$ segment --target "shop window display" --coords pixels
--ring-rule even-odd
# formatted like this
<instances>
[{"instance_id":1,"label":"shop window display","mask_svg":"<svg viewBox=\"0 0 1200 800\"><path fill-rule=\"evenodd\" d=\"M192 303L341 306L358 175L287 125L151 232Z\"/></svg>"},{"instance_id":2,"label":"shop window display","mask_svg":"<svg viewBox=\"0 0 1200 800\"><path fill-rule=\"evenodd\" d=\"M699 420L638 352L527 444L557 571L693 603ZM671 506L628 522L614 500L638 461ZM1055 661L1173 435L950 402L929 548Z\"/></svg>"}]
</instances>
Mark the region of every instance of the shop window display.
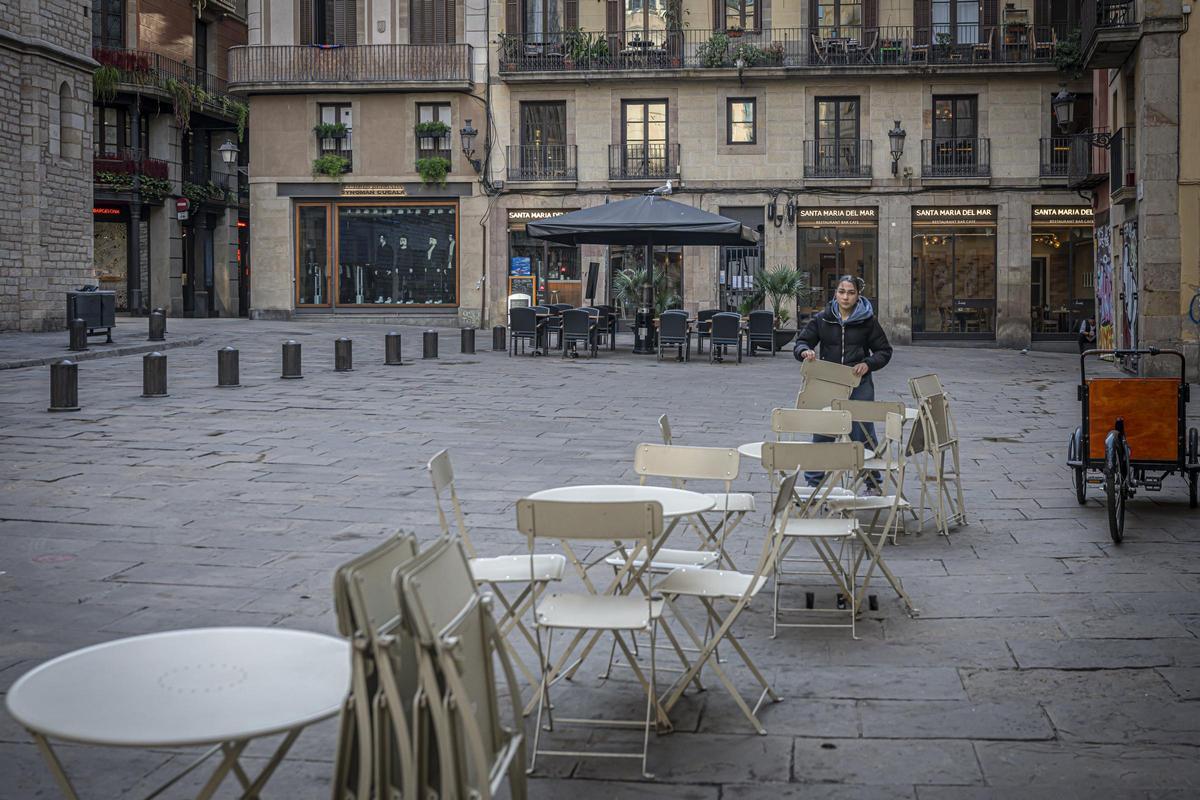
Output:
<instances>
[{"instance_id":1,"label":"shop window display","mask_svg":"<svg viewBox=\"0 0 1200 800\"><path fill-rule=\"evenodd\" d=\"M914 334L938 334L962 336L979 335L989 336L995 333L996 266L996 230L994 226L926 227L914 225L913 246L913 286L912 309Z\"/></svg>"},{"instance_id":2,"label":"shop window display","mask_svg":"<svg viewBox=\"0 0 1200 800\"><path fill-rule=\"evenodd\" d=\"M453 206L343 206L338 207L338 305L453 305L457 302L456 247L456 215Z\"/></svg>"},{"instance_id":3,"label":"shop window display","mask_svg":"<svg viewBox=\"0 0 1200 800\"><path fill-rule=\"evenodd\" d=\"M875 227L798 227L798 269L807 274L812 290L811 305L817 308L832 299L838 277L848 274L862 278L865 285L862 293L877 304L879 299L876 291L877 263L877 231Z\"/></svg>"},{"instance_id":4,"label":"shop window display","mask_svg":"<svg viewBox=\"0 0 1200 800\"><path fill-rule=\"evenodd\" d=\"M610 278L609 282L612 304L623 309L623 317L632 318L641 301L641 281L639 276L645 269L644 247L640 245L618 245L610 247ZM684 294L683 283L683 249L678 246L659 246L652 249L654 262L656 314L666 309L683 307Z\"/></svg>"},{"instance_id":5,"label":"shop window display","mask_svg":"<svg viewBox=\"0 0 1200 800\"><path fill-rule=\"evenodd\" d=\"M329 303L328 290L328 226L327 221L328 207L321 206L302 206L298 208L297 247L299 262L299 274L297 282L298 299L298 305L324 305Z\"/></svg>"}]
</instances>

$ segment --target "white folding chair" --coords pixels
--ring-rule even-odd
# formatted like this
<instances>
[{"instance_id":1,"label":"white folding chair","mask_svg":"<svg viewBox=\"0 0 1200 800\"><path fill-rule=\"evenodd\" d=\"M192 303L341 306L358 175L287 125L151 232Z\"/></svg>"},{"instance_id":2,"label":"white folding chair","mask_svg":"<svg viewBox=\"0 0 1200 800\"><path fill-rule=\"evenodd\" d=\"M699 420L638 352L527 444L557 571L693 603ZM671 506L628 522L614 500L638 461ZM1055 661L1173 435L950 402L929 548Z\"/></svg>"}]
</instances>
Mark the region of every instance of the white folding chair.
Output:
<instances>
[{"instance_id":1,"label":"white folding chair","mask_svg":"<svg viewBox=\"0 0 1200 800\"><path fill-rule=\"evenodd\" d=\"M889 414L899 414L903 420L904 404L897 402L841 400L834 400L831 404L832 410L841 410L850 412L854 424L863 426L868 441L865 446L863 471L852 483L850 488L857 490L859 487L870 484L882 494L887 491L886 482L894 482L894 474L889 474L885 468L881 442L871 436L866 424L881 425L886 423ZM883 480L877 480L872 476L878 472Z\"/></svg>"},{"instance_id":2,"label":"white folding chair","mask_svg":"<svg viewBox=\"0 0 1200 800\"><path fill-rule=\"evenodd\" d=\"M924 528L924 510L932 508L939 533L948 537L951 526L966 525L965 504L961 481L961 464L956 430L949 409L949 402L945 395L939 393L922 396L918 409L918 426L906 449L907 454L921 456L920 469L921 491L919 505L921 509L920 525ZM946 462L948 455L951 461L949 469Z\"/></svg>"},{"instance_id":3,"label":"white folding chair","mask_svg":"<svg viewBox=\"0 0 1200 800\"><path fill-rule=\"evenodd\" d=\"M790 499L798 477L798 470L784 480L773 504L771 521L765 530L759 558L753 573L747 574L734 571L689 569L682 568L671 573L654 587L664 595L673 616L689 635L698 651L685 673L665 694L664 707L668 713L682 695L691 678L699 676L704 666L709 665L730 694L735 703L758 733L763 735L767 732L756 715L767 697L777 703L781 699L732 632L732 627L742 612L765 586L783 538L792 504ZM751 708L726 673L716 655L718 646L726 640L730 643L757 682L760 690L757 700ZM709 630L702 640L675 603L681 597L695 597L705 609ZM717 601L732 602L732 608L722 617L715 606Z\"/></svg>"},{"instance_id":4,"label":"white folding chair","mask_svg":"<svg viewBox=\"0 0 1200 800\"><path fill-rule=\"evenodd\" d=\"M406 620L421 648L433 659L442 694L439 699L452 726L456 782L452 791L443 791L441 797L492 799L507 779L510 798L526 797L525 756L520 691L504 642L492 616L490 596L480 596L461 543L447 543L396 576L396 592L402 601ZM511 711L510 725L503 725L494 665L498 661L507 681Z\"/></svg>"},{"instance_id":5,"label":"white folding chair","mask_svg":"<svg viewBox=\"0 0 1200 800\"><path fill-rule=\"evenodd\" d=\"M648 737L656 719L667 720L657 700L655 643L664 602L652 595L646 579L647 557L663 530L662 504L655 502L589 502L536 501L526 498L517 503L517 528L526 535L531 559L538 539L549 538L567 542L607 541L626 554L626 563L610 586L610 592L625 583L628 593L613 594L549 592L534 595L534 617L541 675L530 767L532 773L539 755L641 759L643 776L653 777L647 770ZM554 718L549 692L557 671L552 661L553 637L557 630L596 631L612 634L646 693L646 711L644 721ZM553 731L555 722L606 727L642 727L643 733L642 753L557 750L540 750L543 715L547 721L547 731ZM650 668L647 676L621 637L622 633L649 633ZM634 563L640 555L643 563L638 568Z\"/></svg>"},{"instance_id":6,"label":"white folding chair","mask_svg":"<svg viewBox=\"0 0 1200 800\"><path fill-rule=\"evenodd\" d=\"M860 376L855 375L852 368L818 359L802 362L801 371L804 383L796 398L796 408L801 409L820 410L828 407L834 399L848 399L851 393L861 381Z\"/></svg>"},{"instance_id":7,"label":"white folding chair","mask_svg":"<svg viewBox=\"0 0 1200 800\"><path fill-rule=\"evenodd\" d=\"M537 646L534 637L522 618L532 602L533 594L543 591L548 583L562 580L567 560L561 554L538 554L532 560L524 555L479 558L469 535L455 486L453 470L448 451L443 449L429 461L427 467L431 477L440 526L444 535L451 538L455 536L443 507L443 494L447 499L455 520L457 536L468 556L472 573L477 584L487 586L504 610L496 624L508 645L510 658L532 686L537 684L536 674L524 661L507 637L518 632L533 649ZM506 585L519 591L511 601L502 589Z\"/></svg>"},{"instance_id":8,"label":"white folding chair","mask_svg":"<svg viewBox=\"0 0 1200 800\"><path fill-rule=\"evenodd\" d=\"M801 499L797 514L789 519L782 533L782 543L774 563L773 639L777 636L779 627L849 627L855 639L856 599L853 542L857 539L858 519L823 516L825 505L835 495L833 489L848 476L856 475L863 464L863 446L858 442L810 443L783 442L769 443L763 445L762 461L764 468L773 475L781 471L804 469L824 473L820 483ZM818 561L833 579L838 591L837 607L833 609L816 608L814 592L807 592L805 609L780 605L780 593L785 578L823 573L786 568L791 564L813 564ZM781 612L799 612L814 616L848 612L848 623L821 623L780 622ZM807 540L816 552L817 559L788 558L794 543Z\"/></svg>"},{"instance_id":9,"label":"white folding chair","mask_svg":"<svg viewBox=\"0 0 1200 800\"><path fill-rule=\"evenodd\" d=\"M335 573L334 594L340 630L352 640L352 698L355 707L357 750L346 759L345 768L356 765L357 777L354 793L338 792L343 785L340 778L335 784L335 800L350 798L361 800L385 796L415 797L419 787L436 785L435 779L424 771L424 758L427 754L416 652L411 638L400 622L400 608L391 583L393 572L411 563L418 554L415 537L396 535L377 547L343 565ZM342 775L343 761L339 752L338 775Z\"/></svg>"},{"instance_id":10,"label":"white folding chair","mask_svg":"<svg viewBox=\"0 0 1200 800\"><path fill-rule=\"evenodd\" d=\"M796 442L798 436L826 436L835 441L847 441L852 428L853 420L850 412L815 409L796 409L778 408L772 410L771 419L772 431L777 442ZM800 485L795 488L796 498L801 501L812 495L812 488L806 485ZM831 492L837 494L854 494L849 489L836 485L830 488ZM785 470L781 470L772 474L772 487L781 478ZM815 476L816 470L807 470L805 477L820 480Z\"/></svg>"}]
</instances>

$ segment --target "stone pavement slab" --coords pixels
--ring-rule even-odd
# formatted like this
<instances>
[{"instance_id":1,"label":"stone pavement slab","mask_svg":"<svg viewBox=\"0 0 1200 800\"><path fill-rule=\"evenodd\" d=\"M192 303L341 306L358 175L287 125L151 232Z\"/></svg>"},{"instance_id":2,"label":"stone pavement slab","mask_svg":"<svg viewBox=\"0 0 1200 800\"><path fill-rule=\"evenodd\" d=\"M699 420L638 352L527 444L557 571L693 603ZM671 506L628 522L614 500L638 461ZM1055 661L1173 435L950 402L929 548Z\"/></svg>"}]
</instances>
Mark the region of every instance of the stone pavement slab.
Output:
<instances>
[{"instance_id":1,"label":"stone pavement slab","mask_svg":"<svg viewBox=\"0 0 1200 800\"><path fill-rule=\"evenodd\" d=\"M0 694L34 665L78 647L144 632L210 625L279 625L333 633L330 581L334 567L399 528L432 540L439 531L424 463L439 449L449 447L473 539L483 555L525 552L513 524L515 501L534 490L572 483L635 482L630 459L636 443L659 440L656 418L666 412L681 444L732 446L764 438L771 407L791 405L800 379L790 357L748 359L740 365L685 364L605 351L595 362L491 354L481 334L476 355L459 355L457 331L444 331L438 360L419 359L420 330L404 329L406 366L383 365L383 325L342 318L318 321L168 320L168 341L200 341L167 352L170 398L141 399L141 356L117 354L80 363L80 413L46 414L47 367L0 370ZM880 610L865 612L856 642L844 630L785 629L772 641L769 597L752 605L738 622L738 636L785 699L762 710L768 736L755 736L712 676L704 693L689 692L676 709L677 732L651 740L651 784L630 763L544 758L529 786L534 798L807 798L1194 797L1200 782L1200 515L1186 508L1186 487L1178 478L1130 502L1125 545L1112 545L1097 495L1077 506L1064 463L1067 435L1078 423L1077 360L1069 355L908 346L875 378L879 400L908 399L907 378L937 371L951 393L962 446L968 524L944 538L929 530L904 536L886 555L922 613L910 619L882 580L873 584ZM85 797L121 797L185 762L190 751L141 752L66 746L63 754ZM572 683L556 686L555 701L578 715L638 714L638 692L627 674L600 681L608 648L598 648ZM327 722L303 734L266 797L327 798L336 727ZM54 797L56 792L26 733L0 713L0 797ZM60 355L65 333L38 340L0 336L0 361ZM243 388L216 389L216 349L239 348ZM280 381L280 344L288 338L303 342L303 380ZM760 543L762 513L746 520L730 547L751 561ZM638 739L563 729L566 742L597 749ZM333 372L333 340L354 338L354 372ZM736 488L767 499L764 473L745 462ZM145 336L145 319L119 325L119 343ZM834 601L831 585L816 578L810 587L822 605ZM749 677L734 661L729 674L748 689Z\"/></svg>"}]
</instances>

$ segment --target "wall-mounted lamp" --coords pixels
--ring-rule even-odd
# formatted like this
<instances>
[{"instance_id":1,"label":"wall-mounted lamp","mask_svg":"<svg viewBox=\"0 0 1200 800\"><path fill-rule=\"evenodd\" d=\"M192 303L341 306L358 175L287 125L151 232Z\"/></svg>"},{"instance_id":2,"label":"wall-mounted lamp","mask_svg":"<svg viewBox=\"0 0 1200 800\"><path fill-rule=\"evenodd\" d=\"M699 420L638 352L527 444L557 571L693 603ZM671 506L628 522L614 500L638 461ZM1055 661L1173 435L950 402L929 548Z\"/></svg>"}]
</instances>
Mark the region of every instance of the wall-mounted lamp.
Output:
<instances>
[{"instance_id":1,"label":"wall-mounted lamp","mask_svg":"<svg viewBox=\"0 0 1200 800\"><path fill-rule=\"evenodd\" d=\"M1063 134L1067 134L1074 126L1074 119L1077 96L1067 90L1064 86L1054 97L1051 104L1054 119L1058 127ZM1106 131L1093 131L1092 130L1071 134L1073 138L1078 137L1089 142L1093 146L1108 149L1111 144L1111 134Z\"/></svg>"},{"instance_id":2,"label":"wall-mounted lamp","mask_svg":"<svg viewBox=\"0 0 1200 800\"><path fill-rule=\"evenodd\" d=\"M218 149L219 153L224 164L231 165L236 162L240 151L236 144L231 140L226 140Z\"/></svg>"},{"instance_id":3,"label":"wall-mounted lamp","mask_svg":"<svg viewBox=\"0 0 1200 800\"><path fill-rule=\"evenodd\" d=\"M898 163L903 154L904 143L906 136L905 130L901 128L899 120L895 120L893 129L888 132L892 162L892 173L895 177L898 173Z\"/></svg>"},{"instance_id":4,"label":"wall-mounted lamp","mask_svg":"<svg viewBox=\"0 0 1200 800\"><path fill-rule=\"evenodd\" d=\"M739 57L735 60L734 65L737 71L739 82L739 86L742 85L743 77L743 72L747 65L747 63L744 58Z\"/></svg>"},{"instance_id":5,"label":"wall-mounted lamp","mask_svg":"<svg viewBox=\"0 0 1200 800\"><path fill-rule=\"evenodd\" d=\"M474 170L479 174L482 170L482 164L480 159L475 158L474 141L479 132L472 125L471 119L466 119L464 127L460 131L462 150Z\"/></svg>"}]
</instances>

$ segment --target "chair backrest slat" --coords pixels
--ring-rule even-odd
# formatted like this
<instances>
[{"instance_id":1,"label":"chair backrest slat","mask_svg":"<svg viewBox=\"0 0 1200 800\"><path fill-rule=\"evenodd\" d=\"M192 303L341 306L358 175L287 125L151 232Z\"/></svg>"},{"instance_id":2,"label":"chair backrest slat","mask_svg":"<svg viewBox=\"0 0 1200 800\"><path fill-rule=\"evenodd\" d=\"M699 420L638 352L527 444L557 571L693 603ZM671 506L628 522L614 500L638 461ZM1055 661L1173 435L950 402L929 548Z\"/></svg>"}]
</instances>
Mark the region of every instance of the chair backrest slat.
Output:
<instances>
[{"instance_id":1,"label":"chair backrest slat","mask_svg":"<svg viewBox=\"0 0 1200 800\"><path fill-rule=\"evenodd\" d=\"M776 408L771 411L771 429L776 434L817 434L830 436L847 435L851 431L853 419L850 411L832 411L805 409Z\"/></svg>"},{"instance_id":2,"label":"chair backrest slat","mask_svg":"<svg viewBox=\"0 0 1200 800\"><path fill-rule=\"evenodd\" d=\"M814 379L806 380L802 390L798 393L796 401L796 408L801 409L820 410L830 407L833 401L848 399L852 391L851 386Z\"/></svg>"},{"instance_id":3,"label":"chair backrest slat","mask_svg":"<svg viewBox=\"0 0 1200 800\"><path fill-rule=\"evenodd\" d=\"M854 422L885 422L889 414L896 414L903 415L904 407L902 403L896 402L872 401L860 401L848 400L834 400L830 405L835 410L842 410L850 412Z\"/></svg>"},{"instance_id":4,"label":"chair backrest slat","mask_svg":"<svg viewBox=\"0 0 1200 800\"><path fill-rule=\"evenodd\" d=\"M741 318L738 314L727 312L722 312L712 316L711 339L716 340L734 342L738 339Z\"/></svg>"},{"instance_id":5,"label":"chair backrest slat","mask_svg":"<svg viewBox=\"0 0 1200 800\"><path fill-rule=\"evenodd\" d=\"M802 363L801 372L806 384L810 380L817 380L844 385L853 388L858 386L861 381L860 376L855 375L851 367L819 359L813 359Z\"/></svg>"},{"instance_id":6,"label":"chair backrest slat","mask_svg":"<svg viewBox=\"0 0 1200 800\"><path fill-rule=\"evenodd\" d=\"M575 502L548 500L533 500L526 498L517 502L517 528L532 542L532 538L546 538L592 540L640 540L648 544L663 531L662 505L657 502Z\"/></svg>"},{"instance_id":7,"label":"chair backrest slat","mask_svg":"<svg viewBox=\"0 0 1200 800\"><path fill-rule=\"evenodd\" d=\"M639 476L653 476L686 479L733 481L738 476L740 457L736 449L724 448L646 444L638 444L635 450L634 469Z\"/></svg>"},{"instance_id":8,"label":"chair backrest slat","mask_svg":"<svg viewBox=\"0 0 1200 800\"><path fill-rule=\"evenodd\" d=\"M799 468L809 471L828 471L860 470L863 462L863 445L859 442L812 443L808 442L764 442L761 456L764 469L772 473L795 470Z\"/></svg>"}]
</instances>

